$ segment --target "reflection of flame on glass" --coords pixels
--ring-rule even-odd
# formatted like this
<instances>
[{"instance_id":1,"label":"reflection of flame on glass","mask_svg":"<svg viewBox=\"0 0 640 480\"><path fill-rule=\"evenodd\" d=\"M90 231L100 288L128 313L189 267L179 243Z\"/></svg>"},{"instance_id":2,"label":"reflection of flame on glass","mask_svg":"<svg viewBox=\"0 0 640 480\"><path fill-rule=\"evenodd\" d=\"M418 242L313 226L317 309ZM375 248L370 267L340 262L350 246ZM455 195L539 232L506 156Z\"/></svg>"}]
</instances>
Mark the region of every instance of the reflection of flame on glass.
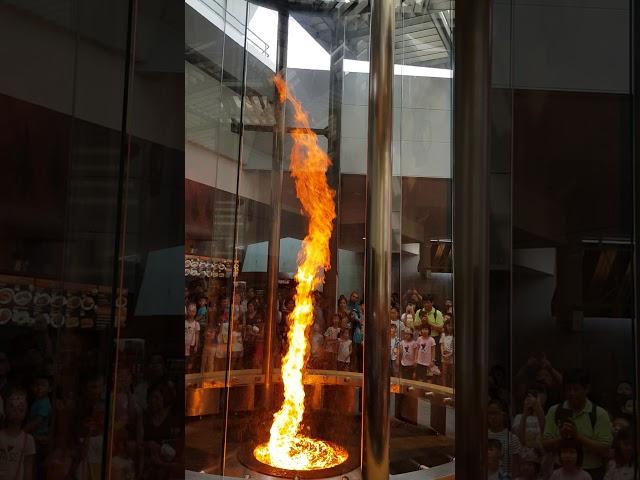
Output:
<instances>
[{"instance_id":1,"label":"reflection of flame on glass","mask_svg":"<svg viewBox=\"0 0 640 480\"><path fill-rule=\"evenodd\" d=\"M295 297L295 308L291 314L288 337L289 348L282 362L281 372L284 388L284 400L280 409L275 415L270 431L270 441L255 448L254 455L260 462L288 470L313 470L329 468L343 463L348 457L346 450L328 442L303 436L299 433L304 411L304 401L303 372L309 348L307 333L313 321L313 310L312 295L315 288L322 284L324 278L323 271L330 266L330 255L329 242L335 217L334 192L327 183L326 172L331 163L329 157L318 145L316 136L309 126L308 116L297 99L292 95L283 79L277 74L273 79L278 91L280 103L289 100L294 109L294 118L301 127L292 131L293 143L291 155L291 175L295 181L296 194L309 221L308 231L298 256L298 266L296 274L297 287Z\"/></svg>"}]
</instances>

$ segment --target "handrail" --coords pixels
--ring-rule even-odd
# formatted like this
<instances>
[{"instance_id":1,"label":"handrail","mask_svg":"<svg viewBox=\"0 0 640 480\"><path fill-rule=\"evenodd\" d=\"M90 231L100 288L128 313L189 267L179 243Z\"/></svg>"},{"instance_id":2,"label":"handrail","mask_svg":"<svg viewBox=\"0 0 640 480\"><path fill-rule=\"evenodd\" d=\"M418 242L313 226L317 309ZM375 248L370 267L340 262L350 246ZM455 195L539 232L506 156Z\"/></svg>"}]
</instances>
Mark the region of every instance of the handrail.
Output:
<instances>
[{"instance_id":1,"label":"handrail","mask_svg":"<svg viewBox=\"0 0 640 480\"><path fill-rule=\"evenodd\" d=\"M203 373L185 374L185 384L206 382L210 388L220 388L256 384L262 384L264 380L264 375L261 369L245 369L228 372L223 370ZM303 380L305 384L331 384L358 385L362 383L363 373L328 370L308 370ZM396 377L391 377L390 390L397 394L400 387L404 387L408 389L420 389L432 392L436 394L455 398L455 392L452 387ZM280 370L275 370L273 376L274 383L280 383Z\"/></svg>"},{"instance_id":2,"label":"handrail","mask_svg":"<svg viewBox=\"0 0 640 480\"><path fill-rule=\"evenodd\" d=\"M229 23L232 28L242 35L247 35L247 41L254 45L259 52L268 58L270 57L268 52L269 46L264 40L247 26L243 25L242 21L229 12L225 7L216 0L198 0L198 1L223 20ZM210 1L216 4L223 12L216 11L209 3ZM228 21L230 19L234 20L238 25L235 25ZM254 37L252 38L248 35L250 34Z\"/></svg>"}]
</instances>

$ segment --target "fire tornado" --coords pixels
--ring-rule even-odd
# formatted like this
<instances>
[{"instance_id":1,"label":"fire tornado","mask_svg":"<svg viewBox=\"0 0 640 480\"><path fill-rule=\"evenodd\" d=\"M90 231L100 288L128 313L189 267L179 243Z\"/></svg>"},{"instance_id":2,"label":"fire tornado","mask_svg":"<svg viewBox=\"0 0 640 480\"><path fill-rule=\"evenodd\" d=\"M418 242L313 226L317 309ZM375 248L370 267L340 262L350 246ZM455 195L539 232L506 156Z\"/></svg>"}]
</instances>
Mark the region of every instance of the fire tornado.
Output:
<instances>
[{"instance_id":1,"label":"fire tornado","mask_svg":"<svg viewBox=\"0 0 640 480\"><path fill-rule=\"evenodd\" d=\"M275 413L268 442L257 447L254 452L256 459L268 465L289 470L313 470L330 468L344 462L348 455L345 449L325 441L304 436L299 433L304 411L304 397L303 376L309 349L307 334L313 321L312 292L324 282L324 271L330 267L330 252L329 243L336 215L334 200L335 192L328 185L326 172L331 163L327 153L319 147L315 133L310 129L308 116L297 99L292 94L282 77L276 75L274 79L280 102L289 101L293 107L296 123L301 127L292 132L293 141L290 168L295 184L296 194L301 203L303 212L308 219L308 230L298 254L296 278L295 308L291 314L288 336L289 348L282 361L281 374L284 387L284 400L279 410Z\"/></svg>"}]
</instances>

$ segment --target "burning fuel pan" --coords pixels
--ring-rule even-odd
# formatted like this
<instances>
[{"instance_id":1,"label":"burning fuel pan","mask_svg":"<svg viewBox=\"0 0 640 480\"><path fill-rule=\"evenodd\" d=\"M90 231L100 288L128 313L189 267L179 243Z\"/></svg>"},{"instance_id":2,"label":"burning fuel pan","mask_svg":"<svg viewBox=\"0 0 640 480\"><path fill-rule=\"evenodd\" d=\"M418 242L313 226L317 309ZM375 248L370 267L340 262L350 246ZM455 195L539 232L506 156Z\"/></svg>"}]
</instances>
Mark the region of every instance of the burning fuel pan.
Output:
<instances>
[{"instance_id":1,"label":"burning fuel pan","mask_svg":"<svg viewBox=\"0 0 640 480\"><path fill-rule=\"evenodd\" d=\"M251 472L247 472L252 479L276 479L281 478L290 479L299 478L300 480L307 479L323 480L334 479L341 479L344 474L350 480L359 480L361 477L359 472L360 460L360 454L359 449L355 446L341 445L336 447L346 450L348 454L347 460L331 468L301 471L289 470L279 468L260 462L254 455L254 451L258 444L249 443L243 446L238 452L238 460Z\"/></svg>"}]
</instances>

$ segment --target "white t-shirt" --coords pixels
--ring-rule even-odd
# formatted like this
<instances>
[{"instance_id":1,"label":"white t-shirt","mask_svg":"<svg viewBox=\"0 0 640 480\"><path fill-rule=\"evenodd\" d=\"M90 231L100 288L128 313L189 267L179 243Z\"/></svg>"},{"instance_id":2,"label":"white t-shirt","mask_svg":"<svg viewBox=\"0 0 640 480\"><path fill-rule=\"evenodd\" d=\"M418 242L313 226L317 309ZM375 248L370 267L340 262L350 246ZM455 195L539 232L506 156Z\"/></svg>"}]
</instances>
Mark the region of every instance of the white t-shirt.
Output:
<instances>
[{"instance_id":1,"label":"white t-shirt","mask_svg":"<svg viewBox=\"0 0 640 480\"><path fill-rule=\"evenodd\" d=\"M340 332L340 328L339 327L329 326L325 332L324 336L328 339L333 340L337 340Z\"/></svg>"},{"instance_id":2,"label":"white t-shirt","mask_svg":"<svg viewBox=\"0 0 640 480\"><path fill-rule=\"evenodd\" d=\"M24 477L24 463L25 457L32 456L36 454L35 443L33 437L25 432L21 432L16 436L10 436L5 429L0 432L0 479L17 480L22 480Z\"/></svg>"},{"instance_id":3,"label":"white t-shirt","mask_svg":"<svg viewBox=\"0 0 640 480\"><path fill-rule=\"evenodd\" d=\"M187 357L190 353L190 347L195 346L196 342L197 335L200 330L200 325L197 321L193 320L189 320L185 319L185 354Z\"/></svg>"},{"instance_id":4,"label":"white t-shirt","mask_svg":"<svg viewBox=\"0 0 640 480\"><path fill-rule=\"evenodd\" d=\"M350 339L344 340L346 339L339 339L339 346L338 350L337 361L345 363L350 363L350 349L352 342Z\"/></svg>"},{"instance_id":5,"label":"white t-shirt","mask_svg":"<svg viewBox=\"0 0 640 480\"><path fill-rule=\"evenodd\" d=\"M417 342L413 340L407 341L403 339L400 343L401 355L401 364L404 366L411 366L415 365L415 353L418 346Z\"/></svg>"},{"instance_id":6,"label":"white t-shirt","mask_svg":"<svg viewBox=\"0 0 640 480\"><path fill-rule=\"evenodd\" d=\"M396 327L396 331L401 333L404 328L405 327L402 321L403 320L398 319L394 321L390 321L390 325L395 325Z\"/></svg>"},{"instance_id":7,"label":"white t-shirt","mask_svg":"<svg viewBox=\"0 0 640 480\"><path fill-rule=\"evenodd\" d=\"M608 465L606 475L604 476L604 480L634 480L634 466L617 466L615 461L611 460Z\"/></svg>"},{"instance_id":8,"label":"white t-shirt","mask_svg":"<svg viewBox=\"0 0 640 480\"><path fill-rule=\"evenodd\" d=\"M516 435L512 434L509 430L505 429L500 432L495 433L491 431L488 432L488 438L499 440L502 446L502 466L507 474L511 474L511 465L512 463L511 458L514 456L520 456L522 448L521 443Z\"/></svg>"},{"instance_id":9,"label":"white t-shirt","mask_svg":"<svg viewBox=\"0 0 640 480\"><path fill-rule=\"evenodd\" d=\"M397 337L391 337L390 340L390 360L395 362L398 358L399 350L398 351L399 343L400 343Z\"/></svg>"},{"instance_id":10,"label":"white t-shirt","mask_svg":"<svg viewBox=\"0 0 640 480\"><path fill-rule=\"evenodd\" d=\"M415 318L416 318L415 314L413 314L403 313L401 316L401 320L407 327L412 328L414 327Z\"/></svg>"},{"instance_id":11,"label":"white t-shirt","mask_svg":"<svg viewBox=\"0 0 640 480\"><path fill-rule=\"evenodd\" d=\"M454 343L454 339L453 335L448 335L443 332L440 337L440 343L441 347L442 359L443 363L447 363L448 364L453 363Z\"/></svg>"},{"instance_id":12,"label":"white t-shirt","mask_svg":"<svg viewBox=\"0 0 640 480\"><path fill-rule=\"evenodd\" d=\"M214 354L216 358L226 358L227 354L227 348L228 348L226 343L225 343L220 342L216 344Z\"/></svg>"},{"instance_id":13,"label":"white t-shirt","mask_svg":"<svg viewBox=\"0 0 640 480\"><path fill-rule=\"evenodd\" d=\"M417 341L418 348L417 352L417 356L416 360L418 364L425 366L430 366L432 363L432 353L436 343L432 337L424 338L420 336Z\"/></svg>"},{"instance_id":14,"label":"white t-shirt","mask_svg":"<svg viewBox=\"0 0 640 480\"><path fill-rule=\"evenodd\" d=\"M231 335L232 341L231 351L236 353L238 352L242 352L243 350L243 343L242 336L241 332L235 331L233 331Z\"/></svg>"},{"instance_id":15,"label":"white t-shirt","mask_svg":"<svg viewBox=\"0 0 640 480\"><path fill-rule=\"evenodd\" d=\"M536 448L541 446L542 431L541 431L539 422L537 417L530 415L526 418L525 432L524 445L531 448ZM522 414L517 414L514 418L512 424L512 432L517 435L520 430L520 426L522 419Z\"/></svg>"},{"instance_id":16,"label":"white t-shirt","mask_svg":"<svg viewBox=\"0 0 640 480\"><path fill-rule=\"evenodd\" d=\"M226 358L227 354L228 344L228 323L226 322L222 324L222 327L218 334L216 346L215 351L215 358Z\"/></svg>"},{"instance_id":17,"label":"white t-shirt","mask_svg":"<svg viewBox=\"0 0 640 480\"><path fill-rule=\"evenodd\" d=\"M561 468L554 471L549 480L592 480L591 475L587 472L579 468L575 473L571 474L564 472L562 468Z\"/></svg>"}]
</instances>

